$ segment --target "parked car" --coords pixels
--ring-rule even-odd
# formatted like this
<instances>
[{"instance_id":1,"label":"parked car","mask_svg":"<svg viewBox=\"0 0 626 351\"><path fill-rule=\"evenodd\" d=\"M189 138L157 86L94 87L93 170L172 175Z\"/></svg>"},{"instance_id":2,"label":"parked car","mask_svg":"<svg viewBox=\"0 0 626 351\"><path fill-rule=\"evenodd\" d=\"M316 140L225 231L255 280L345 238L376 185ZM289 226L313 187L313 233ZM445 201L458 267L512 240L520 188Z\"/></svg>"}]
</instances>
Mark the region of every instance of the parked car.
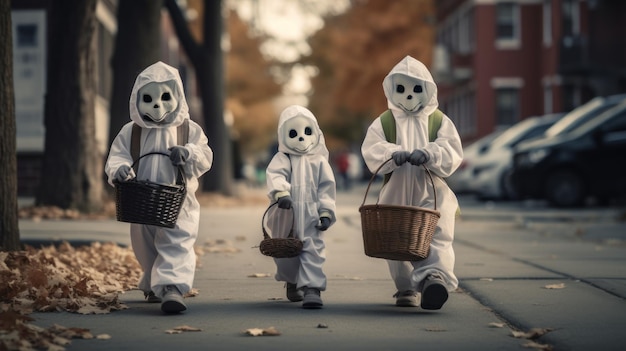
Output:
<instances>
[{"instance_id":1,"label":"parked car","mask_svg":"<svg viewBox=\"0 0 626 351\"><path fill-rule=\"evenodd\" d=\"M449 186L456 194L465 194L473 192L474 189L472 183L474 175L473 174L473 167L475 159L489 147L490 142L503 132L503 130L497 130L471 143L463 148L463 160L461 164L453 174L446 179Z\"/></svg>"},{"instance_id":2,"label":"parked car","mask_svg":"<svg viewBox=\"0 0 626 351\"><path fill-rule=\"evenodd\" d=\"M567 133L611 108L624 101L626 101L626 94L617 94L604 97L596 97L590 100L586 103L574 109L566 114L549 128L545 132L543 136L545 138L550 138ZM521 145L525 144L523 140L520 144Z\"/></svg>"},{"instance_id":3,"label":"parked car","mask_svg":"<svg viewBox=\"0 0 626 351\"><path fill-rule=\"evenodd\" d=\"M524 198L545 199L554 207L572 207L584 205L586 200L592 197L603 202L626 195L626 182L622 173L626 152L626 101L623 102L587 121L569 132L519 145L515 151L514 160L513 181L518 194Z\"/></svg>"},{"instance_id":4,"label":"parked car","mask_svg":"<svg viewBox=\"0 0 626 351\"><path fill-rule=\"evenodd\" d=\"M559 113L527 118L506 129L503 133L498 136L476 157L473 167L473 182L472 186L477 197L481 199L516 199L517 196L511 181L513 149L518 143L543 135L544 132L565 114Z\"/></svg>"}]
</instances>

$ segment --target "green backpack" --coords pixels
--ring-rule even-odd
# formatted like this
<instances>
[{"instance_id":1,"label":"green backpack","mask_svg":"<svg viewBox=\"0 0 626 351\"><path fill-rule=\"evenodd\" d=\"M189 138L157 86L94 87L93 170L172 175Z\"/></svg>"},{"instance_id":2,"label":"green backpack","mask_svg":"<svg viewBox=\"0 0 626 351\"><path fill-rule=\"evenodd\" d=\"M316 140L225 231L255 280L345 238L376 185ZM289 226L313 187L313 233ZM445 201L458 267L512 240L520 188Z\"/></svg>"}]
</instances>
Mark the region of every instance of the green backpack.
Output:
<instances>
[{"instance_id":1,"label":"green backpack","mask_svg":"<svg viewBox=\"0 0 626 351\"><path fill-rule=\"evenodd\" d=\"M388 109L380 115L380 117L386 139L389 142L396 143L396 126L395 119L390 109ZM443 113L438 109L429 116L428 120L429 142L433 142L437 138L437 134L442 122L443 117ZM391 172L384 175L384 183L385 185L391 177L392 172Z\"/></svg>"}]
</instances>

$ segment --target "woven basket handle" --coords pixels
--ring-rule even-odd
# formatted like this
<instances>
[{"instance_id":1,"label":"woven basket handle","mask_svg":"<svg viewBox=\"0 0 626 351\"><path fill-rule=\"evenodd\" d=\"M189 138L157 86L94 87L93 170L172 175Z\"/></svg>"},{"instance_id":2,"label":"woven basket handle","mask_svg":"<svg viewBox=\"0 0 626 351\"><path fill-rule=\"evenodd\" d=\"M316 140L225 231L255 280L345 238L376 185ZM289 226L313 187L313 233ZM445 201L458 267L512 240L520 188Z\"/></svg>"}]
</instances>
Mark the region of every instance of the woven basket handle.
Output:
<instances>
[{"instance_id":1,"label":"woven basket handle","mask_svg":"<svg viewBox=\"0 0 626 351\"><path fill-rule=\"evenodd\" d=\"M177 173L176 184L181 185L186 185L186 180L183 168L179 165L180 166L175 166L177 169ZM160 155L168 157L170 156L169 154L162 152L150 152L140 156L132 163L131 168L134 168L135 164L142 158L146 156L153 155Z\"/></svg>"},{"instance_id":2,"label":"woven basket handle","mask_svg":"<svg viewBox=\"0 0 626 351\"><path fill-rule=\"evenodd\" d=\"M367 198L368 193L372 184L376 177L379 172L383 167L385 165L392 160L394 159L392 157L381 164L373 174L371 178L367 187L363 201L361 205L362 206L364 205ZM426 166L422 165L422 166L426 172L430 180L433 187L434 197L434 209L437 210L437 200L436 187L435 187L432 175L430 171ZM379 194L376 203L377 206L380 199L380 192Z\"/></svg>"},{"instance_id":3,"label":"woven basket handle","mask_svg":"<svg viewBox=\"0 0 626 351\"><path fill-rule=\"evenodd\" d=\"M265 239L269 239L271 238L267 231L265 227L265 218L270 209L274 206L278 204L277 200L269 206L264 213L262 217L262 228L263 234ZM292 213L292 221L291 228L287 237L290 238L294 237L295 212L292 205L291 211Z\"/></svg>"}]
</instances>

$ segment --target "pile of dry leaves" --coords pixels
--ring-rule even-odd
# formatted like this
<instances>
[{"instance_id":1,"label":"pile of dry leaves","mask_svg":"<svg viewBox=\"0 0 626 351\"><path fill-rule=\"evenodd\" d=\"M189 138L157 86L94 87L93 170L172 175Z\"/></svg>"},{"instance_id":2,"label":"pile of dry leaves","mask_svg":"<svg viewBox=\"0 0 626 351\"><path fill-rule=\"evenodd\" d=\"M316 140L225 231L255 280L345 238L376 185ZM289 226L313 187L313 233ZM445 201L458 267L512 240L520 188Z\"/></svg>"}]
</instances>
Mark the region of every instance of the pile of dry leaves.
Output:
<instances>
[{"instance_id":1,"label":"pile of dry leaves","mask_svg":"<svg viewBox=\"0 0 626 351\"><path fill-rule=\"evenodd\" d=\"M71 338L88 338L93 337L88 331L56 326L44 329L28 323L33 319L27 316L30 312L65 311L86 314L100 314L127 308L119 299L119 294L135 287L140 276L141 269L131 249L121 247L111 243L96 243L89 246L74 247L67 243L63 243L58 247L52 246L36 249L29 246L25 251L7 252L0 252L0 350L30 350L43 348L61 351Z\"/></svg>"}]
</instances>

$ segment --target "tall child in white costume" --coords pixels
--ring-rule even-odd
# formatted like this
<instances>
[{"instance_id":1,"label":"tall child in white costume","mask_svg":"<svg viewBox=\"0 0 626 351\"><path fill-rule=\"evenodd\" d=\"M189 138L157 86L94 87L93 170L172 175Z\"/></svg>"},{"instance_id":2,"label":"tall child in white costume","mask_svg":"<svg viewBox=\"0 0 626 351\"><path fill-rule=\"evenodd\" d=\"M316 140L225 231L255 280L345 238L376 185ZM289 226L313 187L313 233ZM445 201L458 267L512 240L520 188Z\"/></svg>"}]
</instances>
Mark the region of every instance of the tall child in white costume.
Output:
<instances>
[{"instance_id":1,"label":"tall child in white costume","mask_svg":"<svg viewBox=\"0 0 626 351\"><path fill-rule=\"evenodd\" d=\"M266 170L267 177L268 195L272 201L277 201L278 210L272 212L273 233L284 234L285 230L278 230L280 221L292 215L285 211L293 208L295 219L295 233L303 242L303 250L299 256L292 258L280 258L274 259L277 267L276 280L286 282L287 296L290 301L302 301L302 308L320 308L324 305L319 292L326 290L326 278L322 268L325 258L323 234L335 221L335 208L336 186L334 175L328 160L329 155L322 132L313 113L301 106L293 105L288 107L281 113L278 126L278 151L271 160Z\"/></svg>"},{"instance_id":2,"label":"tall child in white costume","mask_svg":"<svg viewBox=\"0 0 626 351\"><path fill-rule=\"evenodd\" d=\"M115 179L120 180L136 178L163 184L174 184L176 176L175 165L182 165L186 176L186 186L187 192L175 227L170 229L151 225L130 224L131 241L134 252L144 272L138 285L149 302L161 302L161 310L166 313L177 313L187 309L182 296L192 288L194 277L196 261L194 246L198 234L199 218L199 204L195 196L198 185L198 178L212 167L213 154L202 128L190 119L181 79L177 69L158 61L139 74L134 84L129 103L131 121L122 127L111 146L105 169L110 185ZM139 161L136 173L131 166L133 159L131 155L131 136L134 123L140 126L140 155L152 152L161 152L169 154L169 158L159 155L152 155L144 157ZM177 138L178 127L186 121L189 125L186 145L179 145Z\"/></svg>"},{"instance_id":3,"label":"tall child in white costume","mask_svg":"<svg viewBox=\"0 0 626 351\"><path fill-rule=\"evenodd\" d=\"M448 292L457 288L458 281L453 271L455 256L452 245L454 236L455 215L458 207L456 196L442 179L451 175L461 163L463 157L461 140L452 121L444 114L435 140L429 143L429 115L438 109L437 87L430 73L424 64L408 55L397 64L383 80L383 90L396 123L396 143L387 142L380 117L371 124L362 145L362 154L369 169L373 172L386 161L392 158L381 170L381 175L393 172L388 182L381 191L379 203L433 208L435 195L429 179L421 165L425 165L432 173L436 189L438 209L441 215L432 240L429 257L421 261L406 262L388 260L389 269L396 286L396 306L418 306L417 293L421 293L421 308L431 310L440 309L448 298Z\"/></svg>"}]
</instances>

